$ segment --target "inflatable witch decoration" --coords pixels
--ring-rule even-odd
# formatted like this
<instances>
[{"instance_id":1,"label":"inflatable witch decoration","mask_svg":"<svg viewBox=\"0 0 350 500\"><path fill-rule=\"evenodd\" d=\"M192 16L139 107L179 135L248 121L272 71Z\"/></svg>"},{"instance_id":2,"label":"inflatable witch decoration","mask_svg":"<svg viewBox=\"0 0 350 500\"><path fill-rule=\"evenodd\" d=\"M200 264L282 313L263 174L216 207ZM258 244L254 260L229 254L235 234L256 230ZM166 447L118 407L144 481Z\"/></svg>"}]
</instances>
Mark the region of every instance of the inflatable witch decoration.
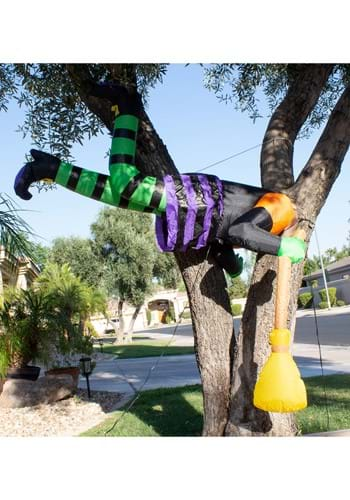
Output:
<instances>
[{"instance_id":1,"label":"inflatable witch decoration","mask_svg":"<svg viewBox=\"0 0 350 500\"><path fill-rule=\"evenodd\" d=\"M34 160L24 165L16 176L14 187L16 194L27 201L32 197L28 189L33 182L50 180L80 194L114 206L144 212L154 213L156 217L156 240L161 251L183 251L210 246L210 254L232 278L242 273L243 259L235 254L233 247L241 247L257 252L289 257L294 264L305 257L305 244L300 238L279 236L285 229L296 223L296 210L288 196L260 188L222 180L213 175L196 174L166 175L160 178L143 174L135 165L136 140L142 104L139 94L113 83L92 85L91 95L109 100L116 114L109 163L110 176L74 166L52 155L32 149L31 154Z\"/></svg>"}]
</instances>

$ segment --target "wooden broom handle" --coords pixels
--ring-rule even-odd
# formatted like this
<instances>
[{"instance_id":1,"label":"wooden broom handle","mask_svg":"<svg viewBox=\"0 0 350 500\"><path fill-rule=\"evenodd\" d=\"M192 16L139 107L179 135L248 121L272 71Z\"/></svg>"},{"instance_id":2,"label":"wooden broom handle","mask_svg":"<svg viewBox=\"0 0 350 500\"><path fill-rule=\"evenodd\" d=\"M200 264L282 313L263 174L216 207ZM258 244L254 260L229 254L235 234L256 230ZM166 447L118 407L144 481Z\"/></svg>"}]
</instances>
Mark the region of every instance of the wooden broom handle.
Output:
<instances>
[{"instance_id":1,"label":"wooden broom handle","mask_svg":"<svg viewBox=\"0 0 350 500\"><path fill-rule=\"evenodd\" d=\"M289 306L290 292L291 266L292 266L290 258L285 256L278 257L277 282L275 311L275 329L283 329L287 328L288 306ZM306 235L304 230L301 229L297 229L292 236L297 237L304 240Z\"/></svg>"}]
</instances>

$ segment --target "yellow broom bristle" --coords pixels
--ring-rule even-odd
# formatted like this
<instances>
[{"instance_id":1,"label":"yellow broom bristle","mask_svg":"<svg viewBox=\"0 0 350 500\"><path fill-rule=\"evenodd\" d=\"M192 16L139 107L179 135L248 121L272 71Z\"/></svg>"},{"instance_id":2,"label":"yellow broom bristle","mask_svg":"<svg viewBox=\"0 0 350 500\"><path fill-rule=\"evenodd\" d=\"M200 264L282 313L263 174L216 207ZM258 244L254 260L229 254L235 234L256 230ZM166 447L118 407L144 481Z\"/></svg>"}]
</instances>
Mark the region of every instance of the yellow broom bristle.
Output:
<instances>
[{"instance_id":1,"label":"yellow broom bristle","mask_svg":"<svg viewBox=\"0 0 350 500\"><path fill-rule=\"evenodd\" d=\"M274 329L270 335L270 341L273 351L270 355L260 374L254 390L254 397L253 402L256 407L263 410L273 412L294 412L302 409L307 406L307 402L306 389L298 368L288 350L291 335L289 331L285 329Z\"/></svg>"}]
</instances>

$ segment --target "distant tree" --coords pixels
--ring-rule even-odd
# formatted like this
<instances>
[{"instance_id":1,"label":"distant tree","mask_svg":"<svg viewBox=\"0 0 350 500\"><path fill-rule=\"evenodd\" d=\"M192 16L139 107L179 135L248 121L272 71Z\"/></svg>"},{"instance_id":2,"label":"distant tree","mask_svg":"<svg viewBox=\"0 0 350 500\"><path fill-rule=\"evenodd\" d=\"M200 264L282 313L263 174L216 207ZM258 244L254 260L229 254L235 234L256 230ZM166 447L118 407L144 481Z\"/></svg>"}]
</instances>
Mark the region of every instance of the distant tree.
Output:
<instances>
[{"instance_id":1,"label":"distant tree","mask_svg":"<svg viewBox=\"0 0 350 500\"><path fill-rule=\"evenodd\" d=\"M244 250L244 255L245 253L244 260L244 264L245 280L248 286L249 286L253 273L257 255L256 253L248 250Z\"/></svg>"},{"instance_id":2,"label":"distant tree","mask_svg":"<svg viewBox=\"0 0 350 500\"><path fill-rule=\"evenodd\" d=\"M40 270L44 269L45 266L48 260L49 255L50 251L50 247L41 244L33 241L31 241L30 244L31 251L33 260Z\"/></svg>"},{"instance_id":3,"label":"distant tree","mask_svg":"<svg viewBox=\"0 0 350 500\"><path fill-rule=\"evenodd\" d=\"M106 208L100 212L96 221L91 225L91 229L96 247L104 263L103 280L109 294L118 296L118 309L119 325L117 343L122 340L124 333L123 305L126 301L136 308L127 330L127 341L131 340L134 324L138 313L145 300L146 295L151 291L153 271L156 256L152 223L152 219L150 215L127 211L116 208Z\"/></svg>"},{"instance_id":4,"label":"distant tree","mask_svg":"<svg viewBox=\"0 0 350 500\"><path fill-rule=\"evenodd\" d=\"M335 248L337 247L332 247L334 248L330 248L325 251L323 257L324 264L327 265L340 259L341 252L340 252Z\"/></svg>"},{"instance_id":5,"label":"distant tree","mask_svg":"<svg viewBox=\"0 0 350 500\"><path fill-rule=\"evenodd\" d=\"M339 251L335 248L330 249L326 250L325 255L325 257L327 261L327 265L333 262L337 262L341 259L350 255L350 247L345 245L343 245L343 246Z\"/></svg>"},{"instance_id":6,"label":"distant tree","mask_svg":"<svg viewBox=\"0 0 350 500\"><path fill-rule=\"evenodd\" d=\"M304 269L304 276L307 276L320 269L321 266L319 258L318 258L315 256L311 257L313 258L308 258L305 260Z\"/></svg>"},{"instance_id":7,"label":"distant tree","mask_svg":"<svg viewBox=\"0 0 350 500\"><path fill-rule=\"evenodd\" d=\"M61 265L68 263L73 273L89 285L98 288L101 284L103 263L102 258L97 255L93 248L93 243L91 240L72 236L74 237L64 237L56 238L53 242L49 254L49 261Z\"/></svg>"},{"instance_id":8,"label":"distant tree","mask_svg":"<svg viewBox=\"0 0 350 500\"><path fill-rule=\"evenodd\" d=\"M341 251L334 247L326 250L322 255L322 260L325 267L332 263L339 261L341 259L350 255L350 248L343 244ZM321 269L321 261L319 256L312 255L314 256L306 259L304 266L304 277L312 273Z\"/></svg>"},{"instance_id":9,"label":"distant tree","mask_svg":"<svg viewBox=\"0 0 350 500\"><path fill-rule=\"evenodd\" d=\"M228 287L228 291L230 299L231 300L237 298L243 298L247 296L247 294L248 288L246 283L239 277L236 278L231 280L228 277L228 280L232 282L230 284Z\"/></svg>"},{"instance_id":10,"label":"distant tree","mask_svg":"<svg viewBox=\"0 0 350 500\"><path fill-rule=\"evenodd\" d=\"M153 275L164 288L169 289L174 289L178 288L181 283L181 275L177 265L173 253L165 253L157 252L156 254L154 266L153 271Z\"/></svg>"},{"instance_id":11,"label":"distant tree","mask_svg":"<svg viewBox=\"0 0 350 500\"><path fill-rule=\"evenodd\" d=\"M50 251L50 247L37 242L34 237L30 237L27 233L23 233L23 237L29 250L29 255L33 262L37 265L40 270L43 270L47 262Z\"/></svg>"}]
</instances>

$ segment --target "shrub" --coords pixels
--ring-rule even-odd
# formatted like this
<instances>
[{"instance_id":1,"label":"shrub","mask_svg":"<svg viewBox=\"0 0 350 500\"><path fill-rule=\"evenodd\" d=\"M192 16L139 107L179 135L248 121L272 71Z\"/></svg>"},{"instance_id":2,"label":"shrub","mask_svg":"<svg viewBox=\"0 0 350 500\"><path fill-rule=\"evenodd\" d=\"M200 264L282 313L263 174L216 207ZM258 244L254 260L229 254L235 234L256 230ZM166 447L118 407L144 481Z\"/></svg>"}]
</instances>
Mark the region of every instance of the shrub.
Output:
<instances>
[{"instance_id":1,"label":"shrub","mask_svg":"<svg viewBox=\"0 0 350 500\"><path fill-rule=\"evenodd\" d=\"M231 306L232 315L234 316L238 316L241 315L242 309L242 308L241 304L236 304L232 303Z\"/></svg>"},{"instance_id":2,"label":"shrub","mask_svg":"<svg viewBox=\"0 0 350 500\"><path fill-rule=\"evenodd\" d=\"M308 308L312 307L312 293L310 292L306 292L301 294L300 294L298 298L298 307L301 308Z\"/></svg>"},{"instance_id":3,"label":"shrub","mask_svg":"<svg viewBox=\"0 0 350 500\"><path fill-rule=\"evenodd\" d=\"M170 318L170 321L176 322L176 318L175 311L173 303L170 303L169 306L169 310L168 308L167 314Z\"/></svg>"},{"instance_id":4,"label":"shrub","mask_svg":"<svg viewBox=\"0 0 350 500\"><path fill-rule=\"evenodd\" d=\"M345 301L341 300L337 300L336 305L339 307L344 306L346 305Z\"/></svg>"},{"instance_id":5,"label":"shrub","mask_svg":"<svg viewBox=\"0 0 350 500\"><path fill-rule=\"evenodd\" d=\"M51 335L52 351L50 362L54 366L62 366L62 363L71 363L70 358L77 354L91 354L93 346L93 340L91 336L92 331L89 327L90 317L94 312L105 312L106 308L106 298L102 293L94 289L83 282L71 272L70 267L66 264L60 266L56 264L48 264L39 277L36 282L44 295L50 302L54 310L57 326ZM66 357L62 362L61 356Z\"/></svg>"},{"instance_id":6,"label":"shrub","mask_svg":"<svg viewBox=\"0 0 350 500\"><path fill-rule=\"evenodd\" d=\"M60 325L53 306L50 300L44 295L40 289L29 288L28 290L16 289L9 287L4 294L2 307L0 309L0 378L5 377L7 372L8 368L13 367L20 368L25 366L30 362L40 361L47 364L50 354L50 341L51 331L57 329Z\"/></svg>"},{"instance_id":7,"label":"shrub","mask_svg":"<svg viewBox=\"0 0 350 500\"><path fill-rule=\"evenodd\" d=\"M329 298L331 306L337 305L336 304L336 291L337 291L335 287L329 287L328 290ZM323 289L319 291L319 294L322 302L327 302L327 296L326 289Z\"/></svg>"},{"instance_id":8,"label":"shrub","mask_svg":"<svg viewBox=\"0 0 350 500\"><path fill-rule=\"evenodd\" d=\"M324 301L321 301L318 305L318 306L320 309L324 309L328 308L328 302Z\"/></svg>"},{"instance_id":9,"label":"shrub","mask_svg":"<svg viewBox=\"0 0 350 500\"><path fill-rule=\"evenodd\" d=\"M165 314L164 320L166 324L170 324L173 321L172 318L171 314L170 314L168 310Z\"/></svg>"}]
</instances>

